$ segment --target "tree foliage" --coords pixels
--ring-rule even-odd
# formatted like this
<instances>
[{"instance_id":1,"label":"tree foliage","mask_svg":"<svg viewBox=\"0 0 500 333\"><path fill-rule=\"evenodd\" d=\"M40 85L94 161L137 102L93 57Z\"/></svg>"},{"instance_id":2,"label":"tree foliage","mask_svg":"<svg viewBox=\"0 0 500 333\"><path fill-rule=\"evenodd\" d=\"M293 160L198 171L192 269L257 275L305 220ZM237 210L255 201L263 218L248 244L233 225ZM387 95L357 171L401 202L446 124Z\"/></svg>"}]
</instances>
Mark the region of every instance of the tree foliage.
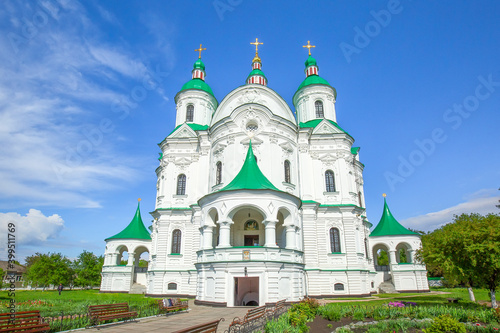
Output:
<instances>
[{"instance_id":1,"label":"tree foliage","mask_svg":"<svg viewBox=\"0 0 500 333\"><path fill-rule=\"evenodd\" d=\"M96 255L91 252L84 250L77 258L74 262L74 269L76 274L75 281L75 285L85 287L91 287L95 286L100 285L101 279L101 272L104 261L104 257L102 256L97 257Z\"/></svg>"},{"instance_id":2,"label":"tree foliage","mask_svg":"<svg viewBox=\"0 0 500 333\"><path fill-rule=\"evenodd\" d=\"M57 285L61 283L64 285L69 285L72 281L74 273L73 269L71 267L71 261L66 257L59 253L49 253L47 254L36 253L35 255L26 258L27 268L25 278L25 282L33 286L38 287L36 286L46 287L49 285Z\"/></svg>"},{"instance_id":3,"label":"tree foliage","mask_svg":"<svg viewBox=\"0 0 500 333\"><path fill-rule=\"evenodd\" d=\"M484 286L488 288L492 297L492 305L495 306L495 292L500 284L500 216L492 214L484 216L477 214L464 214L454 217L454 221L428 234L422 236L422 248L417 252L417 256L424 261L429 269L441 268L447 280L457 283L462 283L469 287L476 286Z\"/></svg>"}]
</instances>

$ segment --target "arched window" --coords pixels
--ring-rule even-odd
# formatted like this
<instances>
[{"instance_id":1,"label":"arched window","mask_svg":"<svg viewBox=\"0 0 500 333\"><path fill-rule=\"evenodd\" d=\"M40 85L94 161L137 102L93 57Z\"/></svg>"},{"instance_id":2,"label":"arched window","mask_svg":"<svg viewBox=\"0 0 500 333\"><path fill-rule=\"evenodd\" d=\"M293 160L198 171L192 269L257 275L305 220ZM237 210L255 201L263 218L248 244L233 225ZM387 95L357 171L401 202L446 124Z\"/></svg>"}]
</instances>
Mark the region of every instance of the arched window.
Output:
<instances>
[{"instance_id":1,"label":"arched window","mask_svg":"<svg viewBox=\"0 0 500 333\"><path fill-rule=\"evenodd\" d=\"M315 104L316 118L324 118L323 104L322 101L317 100L316 102L315 100Z\"/></svg>"},{"instance_id":2,"label":"arched window","mask_svg":"<svg viewBox=\"0 0 500 333\"><path fill-rule=\"evenodd\" d=\"M284 165L284 176L285 180L283 180L287 183L291 183L290 170L290 162L287 160L285 160Z\"/></svg>"},{"instance_id":3,"label":"arched window","mask_svg":"<svg viewBox=\"0 0 500 333\"><path fill-rule=\"evenodd\" d=\"M339 253L341 252L340 239L339 230L336 228L331 228L330 231L330 240L331 252L334 253Z\"/></svg>"},{"instance_id":4,"label":"arched window","mask_svg":"<svg viewBox=\"0 0 500 333\"><path fill-rule=\"evenodd\" d=\"M169 283L167 288L169 289L167 290L177 290L177 284L175 283Z\"/></svg>"},{"instance_id":5,"label":"arched window","mask_svg":"<svg viewBox=\"0 0 500 333\"><path fill-rule=\"evenodd\" d=\"M335 184L334 175L333 171L329 170L328 169L325 173L325 178L326 192L335 192Z\"/></svg>"},{"instance_id":6,"label":"arched window","mask_svg":"<svg viewBox=\"0 0 500 333\"><path fill-rule=\"evenodd\" d=\"M176 194L179 195L185 195L186 185L186 175L182 174L180 174L177 179L177 189Z\"/></svg>"},{"instance_id":7,"label":"arched window","mask_svg":"<svg viewBox=\"0 0 500 333\"><path fill-rule=\"evenodd\" d=\"M338 283L334 284L334 290L339 291L340 291L344 290L344 285L341 283Z\"/></svg>"},{"instance_id":8,"label":"arched window","mask_svg":"<svg viewBox=\"0 0 500 333\"><path fill-rule=\"evenodd\" d=\"M194 116L194 106L190 104L190 105L187 106L186 113L186 122L193 122Z\"/></svg>"},{"instance_id":9,"label":"arched window","mask_svg":"<svg viewBox=\"0 0 500 333\"><path fill-rule=\"evenodd\" d=\"M222 164L219 160L216 164L216 185L220 184L222 181Z\"/></svg>"},{"instance_id":10,"label":"arched window","mask_svg":"<svg viewBox=\"0 0 500 333\"><path fill-rule=\"evenodd\" d=\"M181 246L181 232L179 229L175 229L172 234L172 241L171 254L180 254Z\"/></svg>"}]
</instances>

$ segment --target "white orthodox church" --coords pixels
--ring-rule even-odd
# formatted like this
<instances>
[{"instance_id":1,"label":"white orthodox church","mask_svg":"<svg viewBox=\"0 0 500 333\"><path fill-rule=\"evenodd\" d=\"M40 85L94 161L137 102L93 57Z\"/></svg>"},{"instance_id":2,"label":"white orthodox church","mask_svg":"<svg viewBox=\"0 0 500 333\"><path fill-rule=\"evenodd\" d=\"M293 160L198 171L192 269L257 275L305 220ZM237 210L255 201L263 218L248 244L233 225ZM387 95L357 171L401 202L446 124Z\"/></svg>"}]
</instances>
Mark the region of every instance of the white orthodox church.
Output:
<instances>
[{"instance_id":1,"label":"white orthodox church","mask_svg":"<svg viewBox=\"0 0 500 333\"><path fill-rule=\"evenodd\" d=\"M363 167L353 137L337 123L335 105L337 96L336 91L326 80L319 76L317 63L310 53L305 63L305 78L293 96L294 111L268 84L257 49L259 42L255 40L256 52L246 83L229 93L219 103L205 79L205 66L200 57L195 63L191 78L176 95L176 127L160 144L160 164L156 170L157 178L156 209L151 213L154 220L148 231L142 222L139 206L132 222L117 235L107 238L101 288L101 292L141 292L153 296L175 296L195 298L195 303L217 306L261 305L279 300L296 301L305 297L365 296L385 290L424 292L429 290L425 266L414 260L414 251L422 245L419 235L405 228L395 220L385 202L381 221L371 233L372 224L367 221L363 193ZM139 267L139 258L146 251L149 255L148 267ZM389 263L377 263L377 257L381 250L388 254Z\"/></svg>"}]
</instances>

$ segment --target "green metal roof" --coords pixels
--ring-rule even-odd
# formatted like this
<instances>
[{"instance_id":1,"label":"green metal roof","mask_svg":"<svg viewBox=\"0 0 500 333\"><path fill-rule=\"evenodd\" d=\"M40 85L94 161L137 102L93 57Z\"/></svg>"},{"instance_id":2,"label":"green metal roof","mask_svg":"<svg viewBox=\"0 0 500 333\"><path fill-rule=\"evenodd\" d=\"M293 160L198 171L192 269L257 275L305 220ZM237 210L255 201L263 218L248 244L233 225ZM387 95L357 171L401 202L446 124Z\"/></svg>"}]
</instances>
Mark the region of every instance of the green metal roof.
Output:
<instances>
[{"instance_id":1,"label":"green metal roof","mask_svg":"<svg viewBox=\"0 0 500 333\"><path fill-rule=\"evenodd\" d=\"M137 209L134 217L127 227L117 234L104 240L106 241L112 239L136 239L151 240L150 234L145 227L141 217L140 210L140 204L138 203Z\"/></svg>"},{"instance_id":2,"label":"green metal roof","mask_svg":"<svg viewBox=\"0 0 500 333\"><path fill-rule=\"evenodd\" d=\"M212 90L207 83L206 83L202 80L198 78L194 78L183 85L180 91L188 90L192 89L201 90L206 92L211 95L215 98L215 97Z\"/></svg>"},{"instance_id":3,"label":"green metal roof","mask_svg":"<svg viewBox=\"0 0 500 333\"><path fill-rule=\"evenodd\" d=\"M205 70L205 66L203 62L202 63L201 59L198 59L194 64L194 69L198 69Z\"/></svg>"},{"instance_id":4,"label":"green metal roof","mask_svg":"<svg viewBox=\"0 0 500 333\"><path fill-rule=\"evenodd\" d=\"M395 219L390 211L385 198L384 199L384 207L383 214L378 224L375 229L371 232L370 236L380 236L401 235L418 235L418 233L413 232L409 230L403 226Z\"/></svg>"},{"instance_id":5,"label":"green metal roof","mask_svg":"<svg viewBox=\"0 0 500 333\"><path fill-rule=\"evenodd\" d=\"M246 158L240 171L232 181L226 186L219 191L250 189L268 189L277 191L281 191L273 185L264 175L258 166L253 153L252 146L250 140L249 147L247 153Z\"/></svg>"},{"instance_id":6,"label":"green metal roof","mask_svg":"<svg viewBox=\"0 0 500 333\"><path fill-rule=\"evenodd\" d=\"M306 123L300 122L299 124L299 128L314 128L326 118L319 118L321 119L316 119L305 122ZM343 132L347 134L349 134L344 130L335 122L331 120L327 119L330 123Z\"/></svg>"},{"instance_id":7,"label":"green metal roof","mask_svg":"<svg viewBox=\"0 0 500 333\"><path fill-rule=\"evenodd\" d=\"M253 69L248 76L247 79L252 76L257 75L263 76L265 79L265 74L259 69Z\"/></svg>"},{"instance_id":8,"label":"green metal roof","mask_svg":"<svg viewBox=\"0 0 500 333\"><path fill-rule=\"evenodd\" d=\"M351 152L353 155L357 155L360 149L360 147L351 147Z\"/></svg>"},{"instance_id":9,"label":"green metal roof","mask_svg":"<svg viewBox=\"0 0 500 333\"><path fill-rule=\"evenodd\" d=\"M209 126L207 125L203 125L192 123L186 123L192 130L197 131L208 130L209 128ZM173 131L168 135L167 136L167 137L174 133L177 129L183 125L184 123L175 127Z\"/></svg>"},{"instance_id":10,"label":"green metal roof","mask_svg":"<svg viewBox=\"0 0 500 333\"><path fill-rule=\"evenodd\" d=\"M313 58L310 54L309 56L305 63L306 68L310 66L317 66L317 63L315 58Z\"/></svg>"},{"instance_id":11,"label":"green metal roof","mask_svg":"<svg viewBox=\"0 0 500 333\"><path fill-rule=\"evenodd\" d=\"M307 86L314 85L324 85L328 86L333 90L335 98L337 98L337 93L335 88L330 85L327 81L318 75L310 75L301 83L297 90L298 91Z\"/></svg>"}]
</instances>

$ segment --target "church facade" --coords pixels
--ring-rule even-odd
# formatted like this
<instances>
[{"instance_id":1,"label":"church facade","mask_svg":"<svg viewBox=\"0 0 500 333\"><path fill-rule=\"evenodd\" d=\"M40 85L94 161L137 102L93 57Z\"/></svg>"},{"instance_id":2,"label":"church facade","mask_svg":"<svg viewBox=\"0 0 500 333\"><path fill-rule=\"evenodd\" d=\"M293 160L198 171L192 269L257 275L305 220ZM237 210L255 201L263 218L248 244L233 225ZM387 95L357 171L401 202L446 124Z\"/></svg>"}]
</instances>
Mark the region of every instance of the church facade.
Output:
<instances>
[{"instance_id":1,"label":"church facade","mask_svg":"<svg viewBox=\"0 0 500 333\"><path fill-rule=\"evenodd\" d=\"M138 290L150 295L175 295L195 298L197 303L220 306L261 305L283 299L296 301L306 296L313 297L362 296L379 292L382 285L389 285L399 291L428 291L425 266L413 260L413 252L421 246L419 236L403 227L393 217L385 203L382 219L370 235L371 224L366 217L363 190L363 167L353 137L337 123L335 104L337 96L336 90L318 74L317 62L310 54L305 63L305 78L293 96L294 113L285 100L269 87L257 49L259 44L256 39L256 51L246 83L232 91L219 103L205 79L205 66L200 57L194 64L191 78L175 96L176 110L176 127L159 145L162 152L159 159L156 205L149 233L142 222L138 206L134 220L120 233L107 239L101 292L134 292ZM139 267L139 258L144 251L149 253L148 267ZM388 263L377 263L380 251L387 252ZM125 250L128 254L128 261L122 261Z\"/></svg>"}]
</instances>

